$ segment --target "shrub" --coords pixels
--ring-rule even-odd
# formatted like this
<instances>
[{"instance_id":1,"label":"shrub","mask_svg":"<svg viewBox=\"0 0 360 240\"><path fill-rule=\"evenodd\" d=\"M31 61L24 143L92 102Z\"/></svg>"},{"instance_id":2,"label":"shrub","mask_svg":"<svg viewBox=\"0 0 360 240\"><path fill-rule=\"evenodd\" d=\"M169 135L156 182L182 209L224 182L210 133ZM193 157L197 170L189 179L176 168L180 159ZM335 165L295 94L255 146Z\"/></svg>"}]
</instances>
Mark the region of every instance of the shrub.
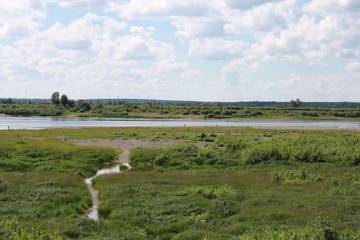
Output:
<instances>
[{"instance_id":1,"label":"shrub","mask_svg":"<svg viewBox=\"0 0 360 240\"><path fill-rule=\"evenodd\" d=\"M58 234L57 232L51 232L47 230L45 230L39 227L35 227L30 230L24 228L15 220L6 220L8 221L4 221L0 222L0 239L13 240L58 240L62 239Z\"/></svg>"},{"instance_id":2,"label":"shrub","mask_svg":"<svg viewBox=\"0 0 360 240\"><path fill-rule=\"evenodd\" d=\"M224 185L219 187L207 186L193 186L189 187L184 190L184 195L195 196L200 196L209 199L217 198L221 197L232 196L236 194L236 190L232 188L233 187L226 185Z\"/></svg>"},{"instance_id":3,"label":"shrub","mask_svg":"<svg viewBox=\"0 0 360 240\"><path fill-rule=\"evenodd\" d=\"M300 184L312 182L316 181L320 181L324 178L318 175L312 175L305 171L305 170L301 168L296 170L290 170L284 169L272 173L272 179L274 182L278 182L288 184Z\"/></svg>"},{"instance_id":4,"label":"shrub","mask_svg":"<svg viewBox=\"0 0 360 240\"><path fill-rule=\"evenodd\" d=\"M257 164L266 161L273 161L282 160L282 157L276 145L258 145L244 152L244 162L248 164Z\"/></svg>"}]
</instances>

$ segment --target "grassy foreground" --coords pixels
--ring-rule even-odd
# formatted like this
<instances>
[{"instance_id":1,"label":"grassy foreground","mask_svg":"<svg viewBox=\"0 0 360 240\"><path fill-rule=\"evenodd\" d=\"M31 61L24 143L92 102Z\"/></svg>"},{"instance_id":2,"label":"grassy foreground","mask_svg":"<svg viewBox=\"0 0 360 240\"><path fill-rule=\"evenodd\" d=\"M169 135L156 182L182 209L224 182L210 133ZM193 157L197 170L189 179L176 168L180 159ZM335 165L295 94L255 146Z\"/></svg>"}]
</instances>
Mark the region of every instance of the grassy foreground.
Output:
<instances>
[{"instance_id":1,"label":"grassy foreground","mask_svg":"<svg viewBox=\"0 0 360 240\"><path fill-rule=\"evenodd\" d=\"M265 130L246 128L192 128L183 127L179 128L113 128L61 129L30 131L0 131L0 239L194 239L359 239L360 207L360 132L342 131L278 130ZM120 150L78 146L70 143L70 139L128 139L132 138L152 140L179 139L189 141L176 146L155 149L137 148L132 150L130 156L134 169L115 175L101 176L95 180L95 188L99 190L100 204L99 209L101 218L97 223L86 218L86 211L91 205L90 196L83 181L117 157ZM207 143L204 148L197 147L194 143L200 141Z\"/></svg>"}]
</instances>

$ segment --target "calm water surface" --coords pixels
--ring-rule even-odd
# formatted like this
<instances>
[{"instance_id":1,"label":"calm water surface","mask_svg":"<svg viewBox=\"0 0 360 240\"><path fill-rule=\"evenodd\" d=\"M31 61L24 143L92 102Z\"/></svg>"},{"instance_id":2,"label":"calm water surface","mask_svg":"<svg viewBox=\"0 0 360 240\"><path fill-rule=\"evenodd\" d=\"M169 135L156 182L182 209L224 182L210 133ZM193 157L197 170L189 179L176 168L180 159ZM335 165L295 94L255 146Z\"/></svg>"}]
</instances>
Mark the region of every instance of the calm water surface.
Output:
<instances>
[{"instance_id":1,"label":"calm water surface","mask_svg":"<svg viewBox=\"0 0 360 240\"><path fill-rule=\"evenodd\" d=\"M43 117L0 117L0 130L15 129L34 129L53 128L76 127L164 127L189 126L234 126L277 127L327 127L350 128L360 128L360 121L303 121L281 120L202 120L174 119L143 119L99 118L65 118Z\"/></svg>"}]
</instances>

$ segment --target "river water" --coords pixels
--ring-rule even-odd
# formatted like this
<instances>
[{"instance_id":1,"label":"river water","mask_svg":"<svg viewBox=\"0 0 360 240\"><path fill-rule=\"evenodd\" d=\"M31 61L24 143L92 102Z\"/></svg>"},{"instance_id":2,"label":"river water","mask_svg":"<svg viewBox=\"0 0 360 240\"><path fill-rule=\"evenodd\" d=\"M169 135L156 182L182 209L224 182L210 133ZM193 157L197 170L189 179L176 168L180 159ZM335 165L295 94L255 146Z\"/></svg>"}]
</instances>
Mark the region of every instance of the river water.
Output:
<instances>
[{"instance_id":1,"label":"river water","mask_svg":"<svg viewBox=\"0 0 360 240\"><path fill-rule=\"evenodd\" d=\"M207 120L201 119L197 120L181 119L147 119L101 118L70 118L48 117L0 117L0 130L15 129L34 129L55 128L78 127L165 127L188 126L231 126L276 127L326 127L349 128L360 128L360 121L305 121L283 120Z\"/></svg>"}]
</instances>

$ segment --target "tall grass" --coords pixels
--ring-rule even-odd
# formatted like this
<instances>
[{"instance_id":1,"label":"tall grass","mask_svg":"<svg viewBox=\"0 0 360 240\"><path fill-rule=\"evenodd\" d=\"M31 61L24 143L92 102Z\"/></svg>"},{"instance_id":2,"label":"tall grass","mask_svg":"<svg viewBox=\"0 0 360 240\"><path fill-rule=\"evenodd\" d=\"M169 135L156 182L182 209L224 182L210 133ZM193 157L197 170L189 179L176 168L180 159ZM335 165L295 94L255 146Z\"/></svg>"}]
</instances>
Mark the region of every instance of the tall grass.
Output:
<instances>
[{"instance_id":1,"label":"tall grass","mask_svg":"<svg viewBox=\"0 0 360 240\"><path fill-rule=\"evenodd\" d=\"M310 135L299 132L301 136L287 137L280 136L272 137L262 137L250 134L241 136L231 135L222 135L215 138L214 143L209 143L207 147L203 148L199 148L192 144L181 145L164 148L152 149L144 149L138 148L131 151L130 158L135 168L147 170L152 169L170 168L171 169L194 169L206 167L240 168L246 165L251 165L269 162L283 162L334 163L342 165L358 166L360 162L360 145L359 136L354 133L329 132L325 133L318 132Z\"/></svg>"}]
</instances>

